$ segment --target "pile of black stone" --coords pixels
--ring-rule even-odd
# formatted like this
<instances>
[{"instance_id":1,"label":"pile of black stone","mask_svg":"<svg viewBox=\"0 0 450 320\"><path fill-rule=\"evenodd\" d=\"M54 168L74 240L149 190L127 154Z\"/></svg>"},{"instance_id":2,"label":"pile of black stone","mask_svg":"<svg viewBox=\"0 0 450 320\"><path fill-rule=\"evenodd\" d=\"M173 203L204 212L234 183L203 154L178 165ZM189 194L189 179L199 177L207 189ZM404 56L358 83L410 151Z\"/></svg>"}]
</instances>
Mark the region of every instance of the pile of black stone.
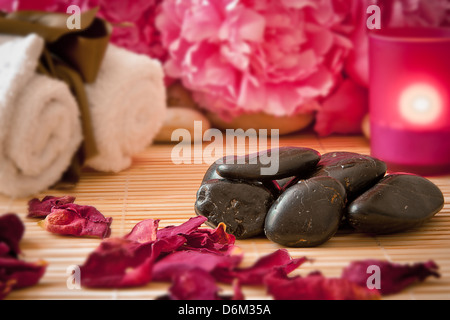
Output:
<instances>
[{"instance_id":1,"label":"pile of black stone","mask_svg":"<svg viewBox=\"0 0 450 320\"><path fill-rule=\"evenodd\" d=\"M226 225L228 233L232 234L239 240L264 235L273 242L290 247L310 247L320 245L331 239L342 225L350 226L360 233L381 234L400 232L420 225L431 218L444 207L444 198L440 189L425 177L407 173L387 173L387 165L382 161L370 156L347 152L332 152L321 155L318 151L309 148L293 147L283 147L241 157L231 156L218 159L207 171L198 192L195 207L196 214L208 217L208 226L215 227L222 222ZM261 169L274 165L266 161L275 149L278 171L273 174L263 174Z\"/></svg>"}]
</instances>

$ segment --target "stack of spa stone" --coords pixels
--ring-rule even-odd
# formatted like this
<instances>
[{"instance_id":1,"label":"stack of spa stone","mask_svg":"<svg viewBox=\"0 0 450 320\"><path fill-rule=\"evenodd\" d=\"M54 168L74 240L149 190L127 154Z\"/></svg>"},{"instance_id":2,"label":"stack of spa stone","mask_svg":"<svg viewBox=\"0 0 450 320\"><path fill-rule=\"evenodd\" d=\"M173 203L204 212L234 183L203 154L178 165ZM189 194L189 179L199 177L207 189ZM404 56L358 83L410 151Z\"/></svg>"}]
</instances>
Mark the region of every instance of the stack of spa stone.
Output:
<instances>
[{"instance_id":1,"label":"stack of spa stone","mask_svg":"<svg viewBox=\"0 0 450 320\"><path fill-rule=\"evenodd\" d=\"M215 227L222 222L226 225L227 231L240 239L244 239L264 235L270 240L284 246L295 247L309 247L321 245L331 238L343 225L349 225L359 232L371 234L381 234L399 232L418 226L430 219L443 208L444 198L440 189L430 181L417 175L404 173L387 174L386 164L378 159L365 155L347 152L332 152L321 155L314 149L295 147L284 147L248 155L242 157L230 156L219 159L208 168L197 194L195 209L197 214L208 218L207 225ZM279 169L273 174L262 173L264 168L274 167L274 160Z\"/></svg>"}]
</instances>

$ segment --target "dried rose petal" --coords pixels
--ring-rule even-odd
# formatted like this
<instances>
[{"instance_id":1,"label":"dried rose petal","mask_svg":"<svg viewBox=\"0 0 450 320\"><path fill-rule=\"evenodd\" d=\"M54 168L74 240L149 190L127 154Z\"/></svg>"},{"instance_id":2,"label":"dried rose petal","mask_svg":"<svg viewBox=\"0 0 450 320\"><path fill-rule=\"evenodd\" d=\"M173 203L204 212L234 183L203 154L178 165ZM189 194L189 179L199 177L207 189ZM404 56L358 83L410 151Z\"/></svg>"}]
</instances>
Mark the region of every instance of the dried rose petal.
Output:
<instances>
[{"instance_id":1,"label":"dried rose petal","mask_svg":"<svg viewBox=\"0 0 450 320\"><path fill-rule=\"evenodd\" d=\"M0 216L0 256L8 255L12 257L16 257L20 253L20 249L19 244L24 234L25 228L23 223L17 215L12 213L8 213Z\"/></svg>"},{"instance_id":2,"label":"dried rose petal","mask_svg":"<svg viewBox=\"0 0 450 320\"><path fill-rule=\"evenodd\" d=\"M428 276L438 277L440 276L437 271L438 267L434 261L429 261L425 263L417 263L410 265L405 265L393 263L386 261L374 260L370 260L357 261L353 262L343 270L342 278L346 279L361 286L367 286L368 279L374 271L374 266L378 268L380 277L380 285L379 290L382 295L397 293L413 283L424 281Z\"/></svg>"},{"instance_id":3,"label":"dried rose petal","mask_svg":"<svg viewBox=\"0 0 450 320\"><path fill-rule=\"evenodd\" d=\"M167 237L171 237L171 236L179 234L184 235L188 235L193 232L198 230L197 229L208 219L202 216L197 216L192 218L180 225L176 226L169 226L162 229L158 230L157 234L157 238L160 239Z\"/></svg>"},{"instance_id":4,"label":"dried rose petal","mask_svg":"<svg viewBox=\"0 0 450 320\"><path fill-rule=\"evenodd\" d=\"M127 287L145 284L151 280L151 268L153 263L152 254L152 243L143 244L133 241L117 238L113 238L102 241L99 247L92 253L88 257L86 261L80 268L82 285L88 287Z\"/></svg>"},{"instance_id":5,"label":"dried rose petal","mask_svg":"<svg viewBox=\"0 0 450 320\"><path fill-rule=\"evenodd\" d=\"M15 280L8 280L5 282L0 281L0 300L3 300L12 290L15 283Z\"/></svg>"},{"instance_id":6,"label":"dried rose petal","mask_svg":"<svg viewBox=\"0 0 450 320\"><path fill-rule=\"evenodd\" d=\"M28 202L28 218L45 218L49 213L50 215L52 207L68 204L74 202L76 198L72 196L55 197L53 196L47 196L42 199L42 201L36 198L33 199Z\"/></svg>"},{"instance_id":7,"label":"dried rose petal","mask_svg":"<svg viewBox=\"0 0 450 320\"><path fill-rule=\"evenodd\" d=\"M111 231L110 226L112 222L112 218L106 218L95 208L91 206L85 206L74 204L67 204L52 208L51 212L40 224L43 228L50 232L64 235L81 236L88 236L106 238L110 236Z\"/></svg>"},{"instance_id":8,"label":"dried rose petal","mask_svg":"<svg viewBox=\"0 0 450 320\"><path fill-rule=\"evenodd\" d=\"M82 280L82 285L88 287L109 287L120 288L144 285L152 280L153 274L152 270L155 262L171 255L186 244L186 236L198 230L205 220L205 217L195 217L178 226L170 226L157 230L159 221L150 219L144 220L135 225L130 233L121 238L104 239L98 248L90 254L86 261L80 268L83 275Z\"/></svg>"},{"instance_id":9,"label":"dried rose petal","mask_svg":"<svg viewBox=\"0 0 450 320\"><path fill-rule=\"evenodd\" d=\"M33 263L26 262L18 259L17 257L20 252L19 245L25 230L24 224L16 214L8 213L10 214L5 214L0 217L0 300L7 296L12 290L34 285L39 282L39 281L45 272L47 266L46 262L41 260Z\"/></svg>"},{"instance_id":10,"label":"dried rose petal","mask_svg":"<svg viewBox=\"0 0 450 320\"><path fill-rule=\"evenodd\" d=\"M12 258L0 258L0 284L3 284L3 288L7 287L7 283L12 284L12 289L18 289L31 286L37 284L45 272L46 271L47 263L41 260L33 263L23 261L18 259Z\"/></svg>"},{"instance_id":11,"label":"dried rose petal","mask_svg":"<svg viewBox=\"0 0 450 320\"><path fill-rule=\"evenodd\" d=\"M220 289L217 285L215 279L206 270L199 268L193 268L195 269L190 269L183 272L174 277L172 285L169 289L170 299L175 300L220 300L219 293Z\"/></svg>"},{"instance_id":12,"label":"dried rose petal","mask_svg":"<svg viewBox=\"0 0 450 320\"><path fill-rule=\"evenodd\" d=\"M142 243L148 242L156 240L156 238L159 222L161 220L147 219L136 224L133 228L130 233L123 237L126 239L136 241Z\"/></svg>"},{"instance_id":13,"label":"dried rose petal","mask_svg":"<svg viewBox=\"0 0 450 320\"><path fill-rule=\"evenodd\" d=\"M82 276L81 281L83 286L89 287L116 288L121 288L145 285L152 280L152 269L155 259L163 253L172 252L184 244L185 240L182 236L176 235L168 238L151 242L141 243L132 240L120 238L112 238L103 240L97 249L89 255L86 261L80 268Z\"/></svg>"},{"instance_id":14,"label":"dried rose petal","mask_svg":"<svg viewBox=\"0 0 450 320\"><path fill-rule=\"evenodd\" d=\"M181 250L183 251L178 251L166 256L155 263L153 271L154 279L156 281L169 281L180 274L184 273L186 270L197 269L201 269L209 273L213 272L214 270L218 268L226 270L230 270L236 267L241 262L242 258L241 256L222 255L209 252L204 252L189 250Z\"/></svg>"},{"instance_id":15,"label":"dried rose petal","mask_svg":"<svg viewBox=\"0 0 450 320\"><path fill-rule=\"evenodd\" d=\"M305 257L297 259L292 259L286 249L280 249L272 253L262 257L254 263L254 265L247 268L223 269L215 269L213 272L215 278L224 283L232 283L233 279L239 279L240 284L257 285L261 285L265 276L274 269L282 269L287 275L307 260Z\"/></svg>"},{"instance_id":16,"label":"dried rose petal","mask_svg":"<svg viewBox=\"0 0 450 320\"><path fill-rule=\"evenodd\" d=\"M0 242L0 257L9 256L10 252L10 247L3 242Z\"/></svg>"},{"instance_id":17,"label":"dried rose petal","mask_svg":"<svg viewBox=\"0 0 450 320\"><path fill-rule=\"evenodd\" d=\"M327 278L318 272L313 273L305 277L296 276L291 278L287 277L285 272L280 269L275 269L265 277L264 281L269 294L276 300L372 300L379 299L379 293L375 290L369 290L366 286L363 287L346 279L338 278Z\"/></svg>"},{"instance_id":18,"label":"dried rose petal","mask_svg":"<svg viewBox=\"0 0 450 320\"><path fill-rule=\"evenodd\" d=\"M198 249L207 250L211 252L222 252L234 249L235 236L231 234L226 233L226 227L224 223L220 223L215 229L199 229L189 234L185 235L187 242L186 247L194 250Z\"/></svg>"}]
</instances>

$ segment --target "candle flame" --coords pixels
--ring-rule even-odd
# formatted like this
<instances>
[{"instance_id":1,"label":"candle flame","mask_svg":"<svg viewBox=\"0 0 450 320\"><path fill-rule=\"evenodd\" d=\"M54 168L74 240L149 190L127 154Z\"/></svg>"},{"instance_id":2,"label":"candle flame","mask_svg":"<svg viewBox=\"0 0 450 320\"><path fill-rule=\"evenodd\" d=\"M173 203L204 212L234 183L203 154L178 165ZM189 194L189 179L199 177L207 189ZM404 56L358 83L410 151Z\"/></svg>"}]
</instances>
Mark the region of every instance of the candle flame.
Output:
<instances>
[{"instance_id":1,"label":"candle flame","mask_svg":"<svg viewBox=\"0 0 450 320\"><path fill-rule=\"evenodd\" d=\"M442 113L442 103L439 92L431 86L426 84L416 84L407 88L402 94L400 98L400 113L404 119L413 124L422 126L431 124L438 120Z\"/></svg>"}]
</instances>

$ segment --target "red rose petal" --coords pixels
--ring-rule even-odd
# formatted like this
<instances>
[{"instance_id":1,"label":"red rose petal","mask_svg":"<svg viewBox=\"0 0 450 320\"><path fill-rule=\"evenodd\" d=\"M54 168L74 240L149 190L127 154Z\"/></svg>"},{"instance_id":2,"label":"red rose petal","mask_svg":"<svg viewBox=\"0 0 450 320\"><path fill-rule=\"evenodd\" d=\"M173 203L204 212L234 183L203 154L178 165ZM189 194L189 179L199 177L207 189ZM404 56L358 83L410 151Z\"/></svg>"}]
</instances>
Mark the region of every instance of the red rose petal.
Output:
<instances>
[{"instance_id":1,"label":"red rose petal","mask_svg":"<svg viewBox=\"0 0 450 320\"><path fill-rule=\"evenodd\" d=\"M6 255L13 257L16 257L20 253L20 249L19 244L24 234L25 228L23 223L17 215L12 213L8 213L1 216L0 217L0 257Z\"/></svg>"},{"instance_id":2,"label":"red rose petal","mask_svg":"<svg viewBox=\"0 0 450 320\"><path fill-rule=\"evenodd\" d=\"M157 238L160 239L167 237L171 237L171 236L179 234L184 235L188 235L196 230L208 219L202 216L198 216L196 217L190 218L189 220L180 225L176 226L169 226L162 229L158 230L157 234Z\"/></svg>"},{"instance_id":3,"label":"red rose petal","mask_svg":"<svg viewBox=\"0 0 450 320\"><path fill-rule=\"evenodd\" d=\"M30 286L37 284L45 272L47 266L46 262L42 260L32 263L20 260L17 257L20 252L19 246L25 230L24 224L16 214L8 213L10 214L5 214L0 217L0 300L5 298L12 290Z\"/></svg>"},{"instance_id":4,"label":"red rose petal","mask_svg":"<svg viewBox=\"0 0 450 320\"><path fill-rule=\"evenodd\" d=\"M227 251L234 248L235 238L233 235L226 233L226 228L225 224L221 223L214 229L199 229L189 234L185 235L187 242L186 247L192 249L192 250L201 249L207 250L211 252L222 252Z\"/></svg>"},{"instance_id":5,"label":"red rose petal","mask_svg":"<svg viewBox=\"0 0 450 320\"><path fill-rule=\"evenodd\" d=\"M15 281L13 280L8 280L4 282L3 283L0 279L0 300L2 300L12 291Z\"/></svg>"},{"instance_id":6,"label":"red rose petal","mask_svg":"<svg viewBox=\"0 0 450 320\"><path fill-rule=\"evenodd\" d=\"M103 238L109 237L111 232L110 226L112 222L112 218L105 218L96 208L89 206L85 206L74 204L66 204L57 207L53 207L51 213L40 223L47 231L58 234L77 236L89 236Z\"/></svg>"},{"instance_id":7,"label":"red rose petal","mask_svg":"<svg viewBox=\"0 0 450 320\"><path fill-rule=\"evenodd\" d=\"M117 238L113 238L102 241L99 247L89 255L86 261L80 268L82 276L81 281L82 285L88 287L119 288L146 284L151 280L152 252L152 243L143 244L133 241Z\"/></svg>"},{"instance_id":8,"label":"red rose petal","mask_svg":"<svg viewBox=\"0 0 450 320\"><path fill-rule=\"evenodd\" d=\"M232 270L222 269L213 270L214 276L220 281L226 283L231 283L235 279L239 279L240 284L256 285L260 285L264 283L263 279L268 273L275 269L282 269L287 274L294 270L308 259L304 258L292 259L286 249L280 249L259 259L254 265L247 268L236 268Z\"/></svg>"},{"instance_id":9,"label":"red rose petal","mask_svg":"<svg viewBox=\"0 0 450 320\"><path fill-rule=\"evenodd\" d=\"M147 219L136 224L128 235L124 236L125 239L136 241L142 243L148 242L156 240L156 238L159 222L161 220Z\"/></svg>"},{"instance_id":10,"label":"red rose petal","mask_svg":"<svg viewBox=\"0 0 450 320\"><path fill-rule=\"evenodd\" d=\"M437 277L441 276L437 271L438 267L435 262L431 261L424 263L417 263L410 265L405 265L393 263L387 261L373 260L354 261L343 270L342 277L361 286L366 286L369 279L375 272L379 272L380 279L379 286L379 290L382 295L397 293L414 283L423 281L430 276Z\"/></svg>"},{"instance_id":11,"label":"red rose petal","mask_svg":"<svg viewBox=\"0 0 450 320\"><path fill-rule=\"evenodd\" d=\"M367 113L368 107L368 93L366 88L360 86L350 79L348 79L343 81L336 91L328 97L326 99L322 104L322 108L318 110L316 117L315 130L320 136L327 136L333 134L357 134L361 133L361 124L364 117Z\"/></svg>"},{"instance_id":12,"label":"red rose petal","mask_svg":"<svg viewBox=\"0 0 450 320\"><path fill-rule=\"evenodd\" d=\"M47 266L47 262L41 260L33 263L23 261L18 259L12 258L0 258L0 282L5 282L10 280L14 280L14 284L13 288L16 289L32 286L38 283L38 282L45 272Z\"/></svg>"},{"instance_id":13,"label":"red rose petal","mask_svg":"<svg viewBox=\"0 0 450 320\"><path fill-rule=\"evenodd\" d=\"M45 218L49 213L50 215L52 207L68 204L74 202L76 198L72 196L55 197L53 196L47 196L42 199L42 201L36 198L33 199L28 202L28 218Z\"/></svg>"},{"instance_id":14,"label":"red rose petal","mask_svg":"<svg viewBox=\"0 0 450 320\"><path fill-rule=\"evenodd\" d=\"M220 300L218 293L220 289L217 285L215 279L206 270L199 268L193 268L195 269L190 269L179 274L173 279L172 285L169 289L170 297L173 300Z\"/></svg>"},{"instance_id":15,"label":"red rose petal","mask_svg":"<svg viewBox=\"0 0 450 320\"><path fill-rule=\"evenodd\" d=\"M201 269L209 273L218 268L226 270L229 270L236 267L241 262L242 258L241 256L222 255L209 252L203 252L188 250L184 250L180 251L174 252L172 254L168 255L157 262L155 264L153 271L155 281L169 281L179 274L191 269Z\"/></svg>"},{"instance_id":16,"label":"red rose petal","mask_svg":"<svg viewBox=\"0 0 450 320\"><path fill-rule=\"evenodd\" d=\"M346 279L338 278L326 278L318 272L311 274L306 277L299 276L290 278L286 276L285 272L280 269L276 269L266 276L264 280L266 286L269 294L276 300L370 300L379 299L379 293L375 290L370 290L366 287L360 286Z\"/></svg>"},{"instance_id":17,"label":"red rose petal","mask_svg":"<svg viewBox=\"0 0 450 320\"><path fill-rule=\"evenodd\" d=\"M9 256L10 252L10 247L3 242L0 242L0 257Z\"/></svg>"}]
</instances>

